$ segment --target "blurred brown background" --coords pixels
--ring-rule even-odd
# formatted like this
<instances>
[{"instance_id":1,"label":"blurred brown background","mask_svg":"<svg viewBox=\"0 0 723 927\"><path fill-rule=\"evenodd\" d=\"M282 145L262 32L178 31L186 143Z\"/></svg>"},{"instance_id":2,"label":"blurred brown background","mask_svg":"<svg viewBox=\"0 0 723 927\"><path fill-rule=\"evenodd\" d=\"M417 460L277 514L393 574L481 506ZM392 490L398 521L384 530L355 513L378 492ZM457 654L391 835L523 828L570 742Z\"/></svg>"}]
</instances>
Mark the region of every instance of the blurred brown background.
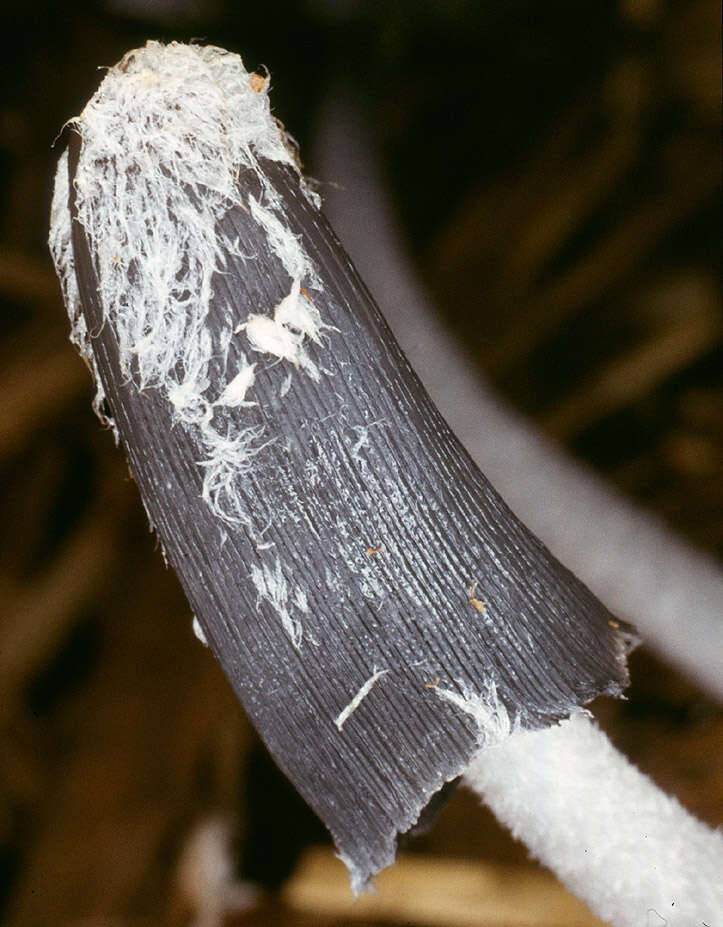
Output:
<instances>
[{"instance_id":1,"label":"blurred brown background","mask_svg":"<svg viewBox=\"0 0 723 927\"><path fill-rule=\"evenodd\" d=\"M7 2L0 17L4 42L0 105L0 464L3 510L0 531L0 917L10 925L280 924L285 925L555 925L592 923L471 798L459 792L429 835L414 841L375 904L348 909L344 869L325 849L319 827L275 774L212 658L192 637L189 609L155 545L122 455L91 414L91 378L67 341L67 323L45 245L56 136L92 93L105 66L148 38L206 40L240 52L248 68L270 67L275 112L308 151L320 102L333 81L344 79L370 113L386 178L419 273L446 319L498 389L543 430L702 549L723 554L723 356L720 302L720 8L716 0L562 0L345 2L189 3L71 2L60 4ZM629 701L596 706L596 715L626 754L706 822L723 822L723 719L719 705L642 649L633 656ZM214 814L227 819L233 856L243 875L282 892L243 915L215 917L203 886L213 882Z\"/></svg>"}]
</instances>

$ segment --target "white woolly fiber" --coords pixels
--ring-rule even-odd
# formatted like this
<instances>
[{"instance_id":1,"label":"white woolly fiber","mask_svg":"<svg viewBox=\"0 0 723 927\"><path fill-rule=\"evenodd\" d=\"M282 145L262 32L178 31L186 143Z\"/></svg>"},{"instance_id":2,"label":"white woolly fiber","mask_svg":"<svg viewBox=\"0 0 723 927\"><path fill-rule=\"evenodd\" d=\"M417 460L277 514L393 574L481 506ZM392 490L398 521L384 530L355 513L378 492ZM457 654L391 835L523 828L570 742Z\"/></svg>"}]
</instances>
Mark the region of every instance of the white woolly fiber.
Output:
<instances>
[{"instance_id":1,"label":"white woolly fiber","mask_svg":"<svg viewBox=\"0 0 723 927\"><path fill-rule=\"evenodd\" d=\"M251 405L257 364L247 364L243 349L282 358L317 378L319 373L303 349L306 339L316 340L323 325L317 311L301 293L301 283L310 288L319 286L310 261L298 239L289 231L281 199L264 175L260 158L295 166L293 150L270 110L267 79L247 72L238 56L211 46L151 43L126 55L105 77L95 95L72 124L83 140L74 182L77 213L93 254L104 318L118 338L121 372L143 389L156 387L170 404L174 423L190 429L205 451L203 496L219 518L230 523L249 521L233 485L246 472L259 448L260 429L215 418L218 407L238 408ZM240 206L258 225L282 271L289 275L289 294L278 307L260 305L247 312L235 329L212 332L207 324L215 274L223 273L229 253L245 261L237 243L219 232L219 222L229 210ZM59 163L51 220L50 246L62 283L76 343L95 371L98 387L97 408L103 397L86 326L79 305L68 210L68 167L66 154ZM252 194L237 182L243 169L256 173L261 193ZM225 381L218 385L211 374L211 362L226 364ZM301 183L306 196L318 207L318 198Z\"/></svg>"},{"instance_id":2,"label":"white woolly fiber","mask_svg":"<svg viewBox=\"0 0 723 927\"><path fill-rule=\"evenodd\" d=\"M585 712L579 712L553 728L540 731L515 731L508 739L478 751L463 779L491 808L499 820L600 917L619 927L674 927L712 927L723 924L723 835L692 818L675 799L666 795L619 753Z\"/></svg>"},{"instance_id":3,"label":"white woolly fiber","mask_svg":"<svg viewBox=\"0 0 723 927\"><path fill-rule=\"evenodd\" d=\"M461 693L434 686L434 693L440 698L450 703L474 719L478 728L478 746L488 746L508 740L512 733L519 729L519 718L512 719L503 703L499 700L495 683L489 680L482 692L477 692L467 685L460 684Z\"/></svg>"},{"instance_id":4,"label":"white woolly fiber","mask_svg":"<svg viewBox=\"0 0 723 927\"><path fill-rule=\"evenodd\" d=\"M253 564L251 568L250 578L256 588L259 602L263 599L270 603L280 618L283 629L289 637L296 650L300 649L304 631L302 622L297 614L292 614L292 608L297 612L308 613L308 603L306 593L301 589L297 587L292 594L287 581L282 571L281 561L277 557L273 566L265 562L260 566Z\"/></svg>"}]
</instances>

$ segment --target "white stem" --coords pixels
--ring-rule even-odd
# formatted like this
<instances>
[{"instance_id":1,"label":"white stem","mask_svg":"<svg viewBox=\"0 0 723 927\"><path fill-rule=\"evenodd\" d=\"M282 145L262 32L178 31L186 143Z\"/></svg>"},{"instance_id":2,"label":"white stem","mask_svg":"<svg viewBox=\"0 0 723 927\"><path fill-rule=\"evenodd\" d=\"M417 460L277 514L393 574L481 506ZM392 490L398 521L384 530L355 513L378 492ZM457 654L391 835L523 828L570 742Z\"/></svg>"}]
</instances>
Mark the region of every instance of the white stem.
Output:
<instances>
[{"instance_id":1,"label":"white stem","mask_svg":"<svg viewBox=\"0 0 723 927\"><path fill-rule=\"evenodd\" d=\"M567 567L577 574L613 613L634 623L650 646L709 691L723 699L723 572L715 561L690 547L547 441L489 390L461 345L452 341L411 269L411 262L401 244L376 166L373 147L362 114L352 100L338 92L327 107L317 132L316 174L339 185L324 189L325 209L344 244L379 303L402 348L455 433L509 505Z\"/></svg>"},{"instance_id":2,"label":"white stem","mask_svg":"<svg viewBox=\"0 0 723 927\"><path fill-rule=\"evenodd\" d=\"M586 712L580 712L551 729L514 733L501 743L480 749L467 770L463 782L483 799L498 819L601 918L619 927L698 927L723 923L723 835L692 818L675 799L667 795L620 754Z\"/></svg>"}]
</instances>

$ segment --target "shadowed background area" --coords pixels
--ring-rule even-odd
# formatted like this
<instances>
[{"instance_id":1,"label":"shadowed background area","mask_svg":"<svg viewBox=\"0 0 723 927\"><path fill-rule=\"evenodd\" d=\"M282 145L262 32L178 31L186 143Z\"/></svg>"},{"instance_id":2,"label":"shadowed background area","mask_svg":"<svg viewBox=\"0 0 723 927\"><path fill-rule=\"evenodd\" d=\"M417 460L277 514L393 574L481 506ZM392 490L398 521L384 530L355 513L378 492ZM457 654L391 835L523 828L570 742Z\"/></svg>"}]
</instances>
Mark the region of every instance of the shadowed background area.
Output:
<instances>
[{"instance_id":1,"label":"shadowed background area","mask_svg":"<svg viewBox=\"0 0 723 927\"><path fill-rule=\"evenodd\" d=\"M192 636L190 611L159 554L122 455L91 414L91 379L67 339L67 322L45 243L54 162L53 139L96 89L103 67L148 38L209 41L241 53L247 68L270 68L275 112L299 142L307 171L338 198L334 174L321 175L309 156L323 145L315 129L339 87L369 119L393 207L414 267L452 332L492 384L543 431L703 550L723 553L723 354L719 288L720 8L711 0L590 2L349 2L141 4L113 3L7 4L1 19L6 45L0 100L0 465L4 517L0 525L0 916L14 927L51 923L74 925L227 924L438 924L583 924L585 917L470 796L459 791L429 834L414 839L378 901L348 909L345 871L324 846L325 835L268 761L214 661ZM718 705L643 648L632 657L629 701L596 705L596 715L625 753L698 816L715 825L722 821L723 719ZM231 856L245 877L282 893L239 915L214 913L214 855L223 842L218 816L227 820Z\"/></svg>"}]
</instances>

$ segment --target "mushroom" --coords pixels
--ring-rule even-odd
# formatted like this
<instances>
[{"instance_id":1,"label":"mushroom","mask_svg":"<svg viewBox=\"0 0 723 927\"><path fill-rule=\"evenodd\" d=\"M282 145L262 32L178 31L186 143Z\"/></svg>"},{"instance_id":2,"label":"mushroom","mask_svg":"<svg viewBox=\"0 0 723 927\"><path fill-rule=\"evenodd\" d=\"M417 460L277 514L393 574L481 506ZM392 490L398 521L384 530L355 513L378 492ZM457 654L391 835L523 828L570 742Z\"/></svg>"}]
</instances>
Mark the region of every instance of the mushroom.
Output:
<instances>
[{"instance_id":1,"label":"mushroom","mask_svg":"<svg viewBox=\"0 0 723 927\"><path fill-rule=\"evenodd\" d=\"M244 69L241 59L218 48L149 42L111 69L81 115L71 122L68 150L59 161L49 238L75 340L97 379L96 408L120 438L152 524L193 608L196 623L277 763L328 827L357 892L394 859L398 836L412 829L435 796L462 775L529 846L565 878L581 840L610 837L577 830L584 818L602 825L616 818L588 808L605 782L650 797L666 826L687 828L700 849L696 879L721 841L626 765L582 709L599 694L620 696L627 682L626 655L636 639L513 514L473 462L429 398L320 210L319 196L303 178L286 135L270 114L267 86ZM601 898L598 852L594 864L568 880L604 916L640 915L640 898L625 890ZM675 873L655 861L644 898L663 905ZM550 802L550 782L570 774L570 802ZM712 911L704 893L690 900L689 911Z\"/></svg>"}]
</instances>

